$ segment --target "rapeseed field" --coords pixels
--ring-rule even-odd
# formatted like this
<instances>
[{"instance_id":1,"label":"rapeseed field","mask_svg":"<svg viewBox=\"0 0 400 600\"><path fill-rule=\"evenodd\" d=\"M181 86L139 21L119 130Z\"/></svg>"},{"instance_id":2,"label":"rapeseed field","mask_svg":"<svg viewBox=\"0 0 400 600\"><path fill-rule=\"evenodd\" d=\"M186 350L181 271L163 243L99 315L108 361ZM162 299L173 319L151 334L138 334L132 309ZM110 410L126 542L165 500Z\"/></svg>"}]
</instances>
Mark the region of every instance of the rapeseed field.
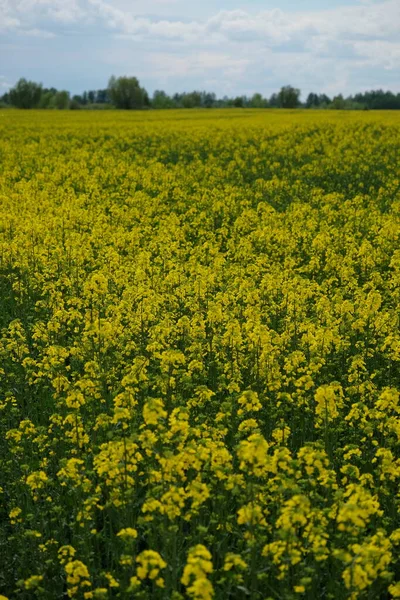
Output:
<instances>
[{"instance_id":1,"label":"rapeseed field","mask_svg":"<svg viewBox=\"0 0 400 600\"><path fill-rule=\"evenodd\" d=\"M230 110L129 113L8 112L0 111L0 598L16 599L261 600L323 599L344 600L400 598L400 400L400 116L394 113Z\"/></svg>"}]
</instances>

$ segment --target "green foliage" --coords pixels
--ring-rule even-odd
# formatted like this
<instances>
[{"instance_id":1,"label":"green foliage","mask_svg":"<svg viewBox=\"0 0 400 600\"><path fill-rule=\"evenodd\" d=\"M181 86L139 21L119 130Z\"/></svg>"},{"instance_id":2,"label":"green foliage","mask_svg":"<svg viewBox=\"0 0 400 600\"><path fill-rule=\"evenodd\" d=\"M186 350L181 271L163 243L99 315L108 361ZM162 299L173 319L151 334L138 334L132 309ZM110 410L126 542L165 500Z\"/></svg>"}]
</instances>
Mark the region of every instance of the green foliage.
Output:
<instances>
[{"instance_id":1,"label":"green foliage","mask_svg":"<svg viewBox=\"0 0 400 600\"><path fill-rule=\"evenodd\" d=\"M255 93L251 98L249 102L249 106L252 108L267 108L268 106L268 100L262 96L263 95L259 93Z\"/></svg>"},{"instance_id":2,"label":"green foliage","mask_svg":"<svg viewBox=\"0 0 400 600\"><path fill-rule=\"evenodd\" d=\"M109 81L108 90L109 96L112 103L116 107L120 109L141 109L149 105L149 100L146 91L140 87L139 80L135 77L118 77L112 76Z\"/></svg>"},{"instance_id":3,"label":"green foliage","mask_svg":"<svg viewBox=\"0 0 400 600\"><path fill-rule=\"evenodd\" d=\"M69 92L64 90L62 91L57 91L54 98L54 105L56 109L64 110L68 108L69 108L69 103L70 101Z\"/></svg>"},{"instance_id":4,"label":"green foliage","mask_svg":"<svg viewBox=\"0 0 400 600\"><path fill-rule=\"evenodd\" d=\"M337 110L342 110L346 108L346 102L342 94L339 94L333 98L330 108Z\"/></svg>"},{"instance_id":5,"label":"green foliage","mask_svg":"<svg viewBox=\"0 0 400 600\"><path fill-rule=\"evenodd\" d=\"M300 90L289 85L282 87L278 95L278 103L281 108L297 108L300 103L300 94L301 94Z\"/></svg>"},{"instance_id":6,"label":"green foliage","mask_svg":"<svg viewBox=\"0 0 400 600\"><path fill-rule=\"evenodd\" d=\"M14 87L10 89L9 93L10 103L17 108L30 109L38 107L41 98L42 88L41 84L26 80L25 78L21 78Z\"/></svg>"},{"instance_id":7,"label":"green foliage","mask_svg":"<svg viewBox=\"0 0 400 600\"><path fill-rule=\"evenodd\" d=\"M110 79L109 88L85 91L81 94L75 95L69 101L69 93L52 88L41 89L40 99L38 89L41 85L21 79L12 91L0 97L0 101L3 106L11 105L20 108L35 107L44 108L75 109L83 107L95 110L114 106L119 108L134 109L152 108L157 109L184 108L222 108L226 107L247 108L296 108L301 106L299 90L289 85L282 87L279 93L273 93L269 100L257 92L250 97L243 95L232 98L226 96L218 99L214 93L203 91L177 93L171 96L160 90L155 91L151 101L145 89L140 87L136 77L121 77L116 79L113 75ZM340 110L347 109L353 110L386 109L391 110L400 109L400 94L394 94L389 91L375 90L344 98L342 94L337 95L333 100L325 94L310 92L304 104L305 108L334 109Z\"/></svg>"}]
</instances>

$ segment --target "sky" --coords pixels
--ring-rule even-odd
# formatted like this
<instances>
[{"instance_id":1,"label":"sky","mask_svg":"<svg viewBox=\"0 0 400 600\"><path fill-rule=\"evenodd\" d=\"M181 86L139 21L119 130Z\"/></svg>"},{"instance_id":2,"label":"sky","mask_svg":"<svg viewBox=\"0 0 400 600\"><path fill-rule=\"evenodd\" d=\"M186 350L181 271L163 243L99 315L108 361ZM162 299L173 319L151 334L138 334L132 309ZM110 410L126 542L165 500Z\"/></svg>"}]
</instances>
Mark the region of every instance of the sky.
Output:
<instances>
[{"instance_id":1,"label":"sky","mask_svg":"<svg viewBox=\"0 0 400 600\"><path fill-rule=\"evenodd\" d=\"M400 92L400 0L0 0L0 96L22 77L74 93L106 87L110 75L135 75L150 93L159 88L169 93L197 90L213 91L219 96L250 95L258 91L267 97L284 85L292 85L301 89L303 99L311 91L333 96L340 93L347 95L366 90L382 88Z\"/></svg>"}]
</instances>

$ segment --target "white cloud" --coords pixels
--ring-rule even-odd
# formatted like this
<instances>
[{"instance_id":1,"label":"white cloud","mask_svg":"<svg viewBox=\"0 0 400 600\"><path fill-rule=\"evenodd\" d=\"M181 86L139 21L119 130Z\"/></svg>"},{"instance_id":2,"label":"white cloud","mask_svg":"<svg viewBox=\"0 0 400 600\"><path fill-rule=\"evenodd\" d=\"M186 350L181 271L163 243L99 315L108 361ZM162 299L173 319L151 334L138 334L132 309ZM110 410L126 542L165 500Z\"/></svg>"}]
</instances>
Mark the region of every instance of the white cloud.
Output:
<instances>
[{"instance_id":1,"label":"white cloud","mask_svg":"<svg viewBox=\"0 0 400 600\"><path fill-rule=\"evenodd\" d=\"M20 25L20 21L16 16L12 14L9 4L7 0L0 0L0 33L10 31L17 29Z\"/></svg>"},{"instance_id":2,"label":"white cloud","mask_svg":"<svg viewBox=\"0 0 400 600\"><path fill-rule=\"evenodd\" d=\"M75 4L75 0L71 1L69 5L61 0L20 0L16 2L11 2L11 0L0 0L0 33L12 32L22 34L38 37L50 38L55 36L54 32L44 29L35 25L44 20L52 22L75 22L78 15L78 11L73 9Z\"/></svg>"},{"instance_id":3,"label":"white cloud","mask_svg":"<svg viewBox=\"0 0 400 600\"><path fill-rule=\"evenodd\" d=\"M262 41L269 44L274 45L290 41L290 22L287 16L279 10L265 11L255 15L251 15L245 11L241 10L235 10L231 11L222 11L207 21L204 26L205 32L219 33L224 39L241 42Z\"/></svg>"},{"instance_id":4,"label":"white cloud","mask_svg":"<svg viewBox=\"0 0 400 600\"><path fill-rule=\"evenodd\" d=\"M134 7L145 5L154 10L163 5L162 15L168 14L168 6L175 6L179 0L118 1L110 0L0 0L0 32L12 32L35 37L61 36L65 33L103 34L104 56L119 44L140 44L142 51L141 66L145 64L151 77L167 81L168 77L176 81L191 77L201 81L227 82L233 78L238 85L259 88L267 73L283 83L288 82L301 86L310 81L333 92L341 91L339 86L351 87L352 73L358 70L378 69L396 72L400 63L400 0L353 0L353 5L327 10L285 12L279 9L252 12L249 8L219 11L207 18L188 21L177 18L151 18L135 11ZM128 57L126 63L129 69L131 64Z\"/></svg>"},{"instance_id":5,"label":"white cloud","mask_svg":"<svg viewBox=\"0 0 400 600\"><path fill-rule=\"evenodd\" d=\"M184 57L169 54L159 53L153 53L149 61L155 73L156 72L161 76L167 77L172 75L184 77L190 75L191 77L200 75L206 72L211 76L215 75L215 71L224 78L241 76L249 64L249 60L242 58L233 58L227 54L215 52L200 52Z\"/></svg>"},{"instance_id":6,"label":"white cloud","mask_svg":"<svg viewBox=\"0 0 400 600\"><path fill-rule=\"evenodd\" d=\"M132 11L119 9L109 0L0 0L0 13L8 27L22 28L28 23L42 20L51 21L55 24L89 23L96 19L102 21L102 26L120 34L158 39L178 39L185 42L194 42L211 35L227 41L254 42L262 41L272 46L302 40L304 44L309 38L325 36L329 38L344 40L369 39L384 39L390 37L399 37L400 25L400 0L386 0L378 3L364 2L351 6L324 11L286 13L279 9L252 13L247 10L223 10L203 21L155 20L141 16ZM172 0L163 0L169 4Z\"/></svg>"},{"instance_id":7,"label":"white cloud","mask_svg":"<svg viewBox=\"0 0 400 600\"><path fill-rule=\"evenodd\" d=\"M16 10L22 15L35 18L37 20L42 18L67 24L74 23L85 15L85 11L84 6L80 5L79 0L20 0L16 2Z\"/></svg>"},{"instance_id":8,"label":"white cloud","mask_svg":"<svg viewBox=\"0 0 400 600\"><path fill-rule=\"evenodd\" d=\"M368 60L369 64L377 66L382 66L388 70L398 69L400 64L400 43L395 43L382 40L377 40L368 42L362 41L356 41L354 44L354 49L358 55Z\"/></svg>"}]
</instances>

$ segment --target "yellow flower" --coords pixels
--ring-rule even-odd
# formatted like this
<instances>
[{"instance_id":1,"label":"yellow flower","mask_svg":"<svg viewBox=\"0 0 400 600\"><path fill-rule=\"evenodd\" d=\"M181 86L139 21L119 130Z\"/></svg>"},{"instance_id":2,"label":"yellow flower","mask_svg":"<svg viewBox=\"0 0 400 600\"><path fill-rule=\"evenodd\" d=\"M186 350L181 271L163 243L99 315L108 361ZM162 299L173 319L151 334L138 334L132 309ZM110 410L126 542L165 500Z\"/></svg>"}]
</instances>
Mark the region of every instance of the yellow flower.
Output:
<instances>
[{"instance_id":1,"label":"yellow flower","mask_svg":"<svg viewBox=\"0 0 400 600\"><path fill-rule=\"evenodd\" d=\"M48 477L44 471L38 471L31 473L26 479L26 484L30 487L32 491L35 491L40 489L44 487L44 486L48 480Z\"/></svg>"},{"instance_id":2,"label":"yellow flower","mask_svg":"<svg viewBox=\"0 0 400 600\"><path fill-rule=\"evenodd\" d=\"M189 550L188 558L186 563L181 581L187 588L188 595L196 600L211 600L214 594L213 586L206 576L212 573L213 569L210 552L203 545L199 544Z\"/></svg>"},{"instance_id":3,"label":"yellow flower","mask_svg":"<svg viewBox=\"0 0 400 600\"><path fill-rule=\"evenodd\" d=\"M93 590L93 597L99 600L103 600L103 599L107 598L108 594L108 590L105 588L97 588Z\"/></svg>"},{"instance_id":4,"label":"yellow flower","mask_svg":"<svg viewBox=\"0 0 400 600\"><path fill-rule=\"evenodd\" d=\"M103 576L107 579L109 587L112 588L116 588L120 587L120 584L119 583L110 572L105 572Z\"/></svg>"},{"instance_id":5,"label":"yellow flower","mask_svg":"<svg viewBox=\"0 0 400 600\"><path fill-rule=\"evenodd\" d=\"M122 538L125 541L129 541L137 538L137 530L129 527L130 528L125 528L120 530L117 536Z\"/></svg>"},{"instance_id":6,"label":"yellow flower","mask_svg":"<svg viewBox=\"0 0 400 600\"><path fill-rule=\"evenodd\" d=\"M248 471L258 476L264 475L268 469L269 462L268 453L269 445L262 435L259 433L254 433L249 436L247 440L241 441L238 447L237 453L240 461L240 469L244 471Z\"/></svg>"},{"instance_id":7,"label":"yellow flower","mask_svg":"<svg viewBox=\"0 0 400 600\"><path fill-rule=\"evenodd\" d=\"M223 569L225 571L229 571L233 568L238 568L241 570L245 570L248 566L246 562L242 559L240 555L232 553L228 553L225 557L225 559Z\"/></svg>"},{"instance_id":8,"label":"yellow flower","mask_svg":"<svg viewBox=\"0 0 400 600\"><path fill-rule=\"evenodd\" d=\"M208 579L203 577L201 577L194 580L192 584L187 588L187 594L196 600L212 600L214 594L214 590L212 585Z\"/></svg>"},{"instance_id":9,"label":"yellow flower","mask_svg":"<svg viewBox=\"0 0 400 600\"><path fill-rule=\"evenodd\" d=\"M343 391L341 385L335 382L329 385L322 386L318 388L315 394L316 409L315 410L317 417L317 425L318 427L325 423L325 425L339 416L339 411L343 406Z\"/></svg>"},{"instance_id":10,"label":"yellow flower","mask_svg":"<svg viewBox=\"0 0 400 600\"><path fill-rule=\"evenodd\" d=\"M79 560L76 560L68 562L64 565L64 569L67 577L66 578L68 586L68 596L72 598L77 594L80 589L87 587L91 587L90 577L89 572L85 564Z\"/></svg>"},{"instance_id":11,"label":"yellow flower","mask_svg":"<svg viewBox=\"0 0 400 600\"><path fill-rule=\"evenodd\" d=\"M11 524L21 523L23 520L21 516L22 512L22 510L20 507L16 507L10 511L9 514Z\"/></svg>"},{"instance_id":12,"label":"yellow flower","mask_svg":"<svg viewBox=\"0 0 400 600\"><path fill-rule=\"evenodd\" d=\"M162 400L158 398L149 398L144 405L143 410L143 417L146 425L158 425L159 421L167 417L167 413L164 408L164 404Z\"/></svg>"},{"instance_id":13,"label":"yellow flower","mask_svg":"<svg viewBox=\"0 0 400 600\"><path fill-rule=\"evenodd\" d=\"M238 510L238 518L237 520L238 524L243 524L249 527L260 526L266 526L267 524L263 511L261 507L253 503L249 503Z\"/></svg>"},{"instance_id":14,"label":"yellow flower","mask_svg":"<svg viewBox=\"0 0 400 600\"><path fill-rule=\"evenodd\" d=\"M339 530L344 531L355 532L366 527L371 518L375 515L381 516L383 514L377 496L373 496L368 490L361 486L356 484L349 484L344 495L346 499L345 503L339 508L337 515L337 521Z\"/></svg>"},{"instance_id":15,"label":"yellow flower","mask_svg":"<svg viewBox=\"0 0 400 600\"><path fill-rule=\"evenodd\" d=\"M151 550L145 550L137 556L136 561L138 564L136 571L137 579L143 580L147 578L151 580L160 579L159 576L160 570L164 569L167 565L158 552Z\"/></svg>"},{"instance_id":16,"label":"yellow flower","mask_svg":"<svg viewBox=\"0 0 400 600\"><path fill-rule=\"evenodd\" d=\"M400 598L400 581L389 586L388 590L394 599L395 598ZM1 600L1 596L0 599Z\"/></svg>"},{"instance_id":17,"label":"yellow flower","mask_svg":"<svg viewBox=\"0 0 400 600\"><path fill-rule=\"evenodd\" d=\"M304 593L306 590L306 588L302 585L301 585L294 586L294 592L300 594Z\"/></svg>"},{"instance_id":18,"label":"yellow flower","mask_svg":"<svg viewBox=\"0 0 400 600\"><path fill-rule=\"evenodd\" d=\"M238 411L238 416L246 412L257 412L261 410L262 406L258 398L258 394L250 390L246 391L239 397L238 402L241 407Z\"/></svg>"},{"instance_id":19,"label":"yellow flower","mask_svg":"<svg viewBox=\"0 0 400 600\"><path fill-rule=\"evenodd\" d=\"M26 590L33 590L39 587L40 584L43 580L43 576L37 575L33 575L24 581L24 586Z\"/></svg>"}]
</instances>

